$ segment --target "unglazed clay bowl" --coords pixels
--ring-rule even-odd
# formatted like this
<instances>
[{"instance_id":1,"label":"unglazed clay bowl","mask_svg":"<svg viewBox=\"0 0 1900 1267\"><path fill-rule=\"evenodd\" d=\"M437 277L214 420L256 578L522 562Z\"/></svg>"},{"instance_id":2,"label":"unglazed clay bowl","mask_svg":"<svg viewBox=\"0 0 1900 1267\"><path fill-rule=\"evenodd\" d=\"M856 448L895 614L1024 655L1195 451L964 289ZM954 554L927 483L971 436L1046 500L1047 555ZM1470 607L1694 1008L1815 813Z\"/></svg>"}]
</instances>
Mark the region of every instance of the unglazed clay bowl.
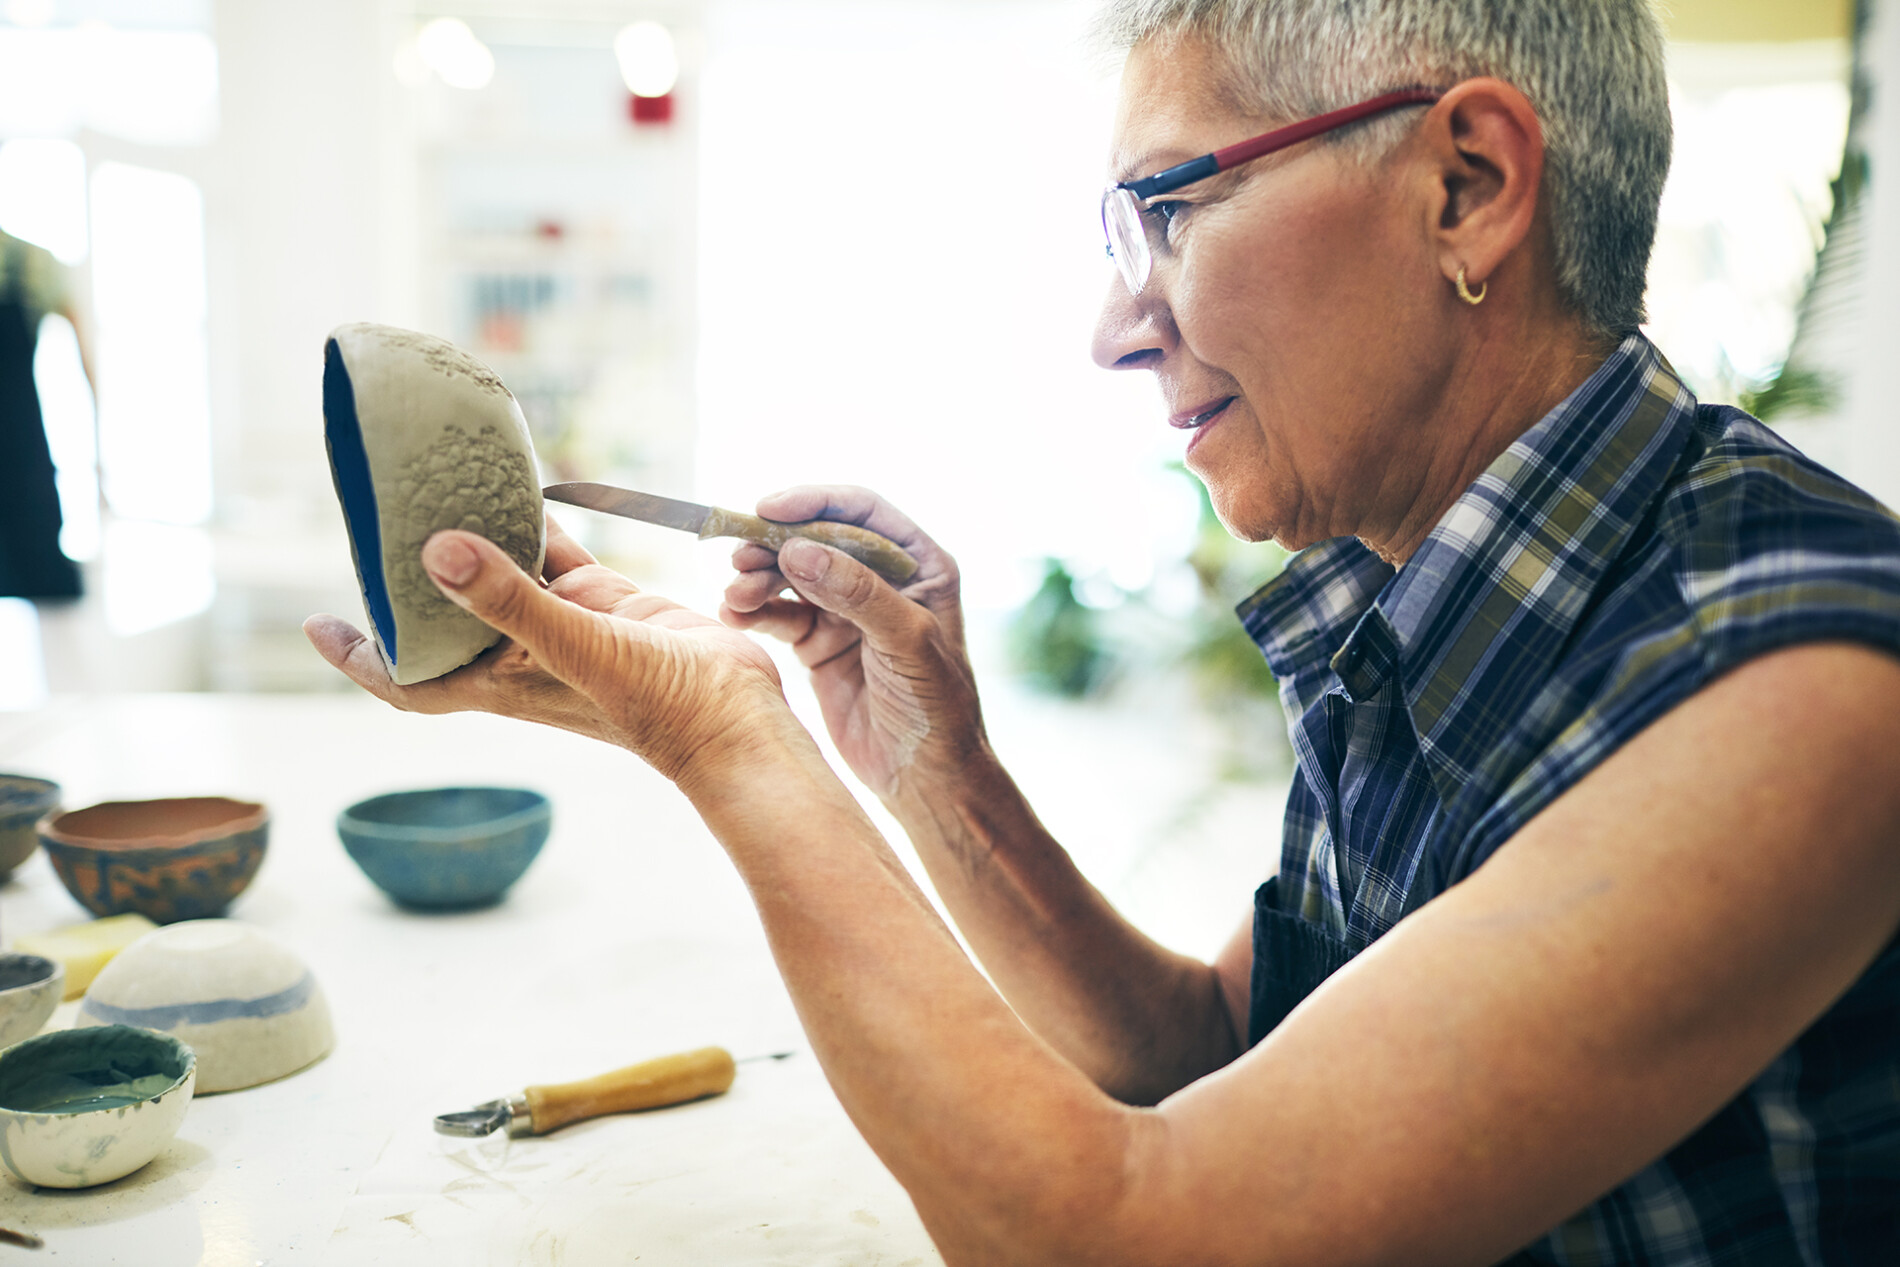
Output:
<instances>
[{"instance_id":1,"label":"unglazed clay bowl","mask_svg":"<svg viewBox=\"0 0 1900 1267\"><path fill-rule=\"evenodd\" d=\"M64 996L65 967L57 961L38 955L13 952L0 953L0 1049L38 1034Z\"/></svg>"},{"instance_id":2,"label":"unglazed clay bowl","mask_svg":"<svg viewBox=\"0 0 1900 1267\"><path fill-rule=\"evenodd\" d=\"M124 1177L149 1162L174 1137L193 1095L196 1069L192 1050L172 1036L123 1026L54 1031L0 1051L0 1163L26 1183L59 1188L89 1187Z\"/></svg>"},{"instance_id":3,"label":"unglazed clay bowl","mask_svg":"<svg viewBox=\"0 0 1900 1267\"><path fill-rule=\"evenodd\" d=\"M220 797L190 797L105 803L48 817L39 826L40 839L68 893L97 916L135 911L161 924L218 915L249 885L265 857L269 816L263 804Z\"/></svg>"},{"instance_id":4,"label":"unglazed clay bowl","mask_svg":"<svg viewBox=\"0 0 1900 1267\"><path fill-rule=\"evenodd\" d=\"M532 790L491 787L453 787L392 793L359 802L338 815L337 828L346 850L370 879L401 905L429 909L467 908L497 902L536 858L551 828L551 804L545 796Z\"/></svg>"},{"instance_id":5,"label":"unglazed clay bowl","mask_svg":"<svg viewBox=\"0 0 1900 1267\"><path fill-rule=\"evenodd\" d=\"M0 878L11 872L29 857L37 845L36 824L43 817L57 808L60 797L60 785L49 780L19 774L0 774Z\"/></svg>"},{"instance_id":6,"label":"unglazed clay bowl","mask_svg":"<svg viewBox=\"0 0 1900 1267\"><path fill-rule=\"evenodd\" d=\"M210 919L176 923L148 934L115 956L88 988L76 1022L79 1026L128 1025L169 1033L189 1046L198 1056L197 1088L204 1093L238 1090L285 1077L321 1059L334 1046L334 1032L326 996L301 958L254 928L234 920Z\"/></svg>"},{"instance_id":7,"label":"unglazed clay bowl","mask_svg":"<svg viewBox=\"0 0 1900 1267\"><path fill-rule=\"evenodd\" d=\"M421 547L433 532L460 528L489 538L529 574L539 576L546 548L543 503L528 431L517 401L489 368L445 340L393 327L361 323L336 328L326 344L323 392L326 443L373 639L394 682L404 685L438 677L472 660L500 637L495 630L444 597L421 564Z\"/></svg>"}]
</instances>

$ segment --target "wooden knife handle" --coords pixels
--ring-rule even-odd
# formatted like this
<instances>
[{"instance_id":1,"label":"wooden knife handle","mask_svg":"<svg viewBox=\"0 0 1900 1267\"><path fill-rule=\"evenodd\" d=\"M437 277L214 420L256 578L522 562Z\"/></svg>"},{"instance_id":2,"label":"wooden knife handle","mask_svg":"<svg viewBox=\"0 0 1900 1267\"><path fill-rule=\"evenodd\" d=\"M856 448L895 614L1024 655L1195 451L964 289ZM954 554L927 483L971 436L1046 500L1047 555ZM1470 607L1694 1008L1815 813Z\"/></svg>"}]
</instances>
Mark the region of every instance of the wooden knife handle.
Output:
<instances>
[{"instance_id":1,"label":"wooden knife handle","mask_svg":"<svg viewBox=\"0 0 1900 1267\"><path fill-rule=\"evenodd\" d=\"M715 1046L649 1060L587 1079L561 1084L529 1086L524 1090L534 1134L545 1135L567 1124L599 1116L666 1106L724 1093L733 1083L736 1065L728 1050Z\"/></svg>"},{"instance_id":2,"label":"wooden knife handle","mask_svg":"<svg viewBox=\"0 0 1900 1267\"><path fill-rule=\"evenodd\" d=\"M793 537L804 537L841 550L864 564L893 584L903 584L916 574L919 566L914 559L889 539L861 527L827 520L814 520L792 523L769 521L754 515L712 507L699 535L701 539L716 537L734 537L777 550Z\"/></svg>"}]
</instances>

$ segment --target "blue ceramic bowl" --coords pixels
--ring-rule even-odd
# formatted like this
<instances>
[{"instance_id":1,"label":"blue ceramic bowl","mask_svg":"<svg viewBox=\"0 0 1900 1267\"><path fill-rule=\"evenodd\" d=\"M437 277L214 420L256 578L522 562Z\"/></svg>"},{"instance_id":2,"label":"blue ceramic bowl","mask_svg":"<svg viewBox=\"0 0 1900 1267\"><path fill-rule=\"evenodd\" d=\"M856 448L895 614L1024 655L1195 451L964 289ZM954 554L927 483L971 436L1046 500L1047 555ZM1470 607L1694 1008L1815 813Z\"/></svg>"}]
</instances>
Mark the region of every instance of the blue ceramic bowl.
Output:
<instances>
[{"instance_id":1,"label":"blue ceramic bowl","mask_svg":"<svg viewBox=\"0 0 1900 1267\"><path fill-rule=\"evenodd\" d=\"M532 790L491 787L456 787L391 793L359 802L338 815L337 830L347 851L369 878L399 904L424 909L459 909L494 903L526 871L546 841L551 826L551 804L545 796Z\"/></svg>"},{"instance_id":2,"label":"blue ceramic bowl","mask_svg":"<svg viewBox=\"0 0 1900 1267\"><path fill-rule=\"evenodd\" d=\"M58 807L61 791L59 784L46 779L14 774L0 774L0 879L30 857L38 842L35 828L38 820Z\"/></svg>"}]
</instances>

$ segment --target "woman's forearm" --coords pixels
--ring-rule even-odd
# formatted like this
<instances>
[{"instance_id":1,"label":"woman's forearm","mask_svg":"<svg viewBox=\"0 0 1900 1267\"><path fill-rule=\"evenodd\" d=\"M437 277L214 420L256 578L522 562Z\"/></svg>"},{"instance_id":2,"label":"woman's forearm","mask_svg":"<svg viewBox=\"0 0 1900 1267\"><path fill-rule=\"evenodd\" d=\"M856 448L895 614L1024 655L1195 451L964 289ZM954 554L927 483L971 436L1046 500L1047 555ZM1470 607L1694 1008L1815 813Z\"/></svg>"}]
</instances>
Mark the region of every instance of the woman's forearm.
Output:
<instances>
[{"instance_id":1,"label":"woman's forearm","mask_svg":"<svg viewBox=\"0 0 1900 1267\"><path fill-rule=\"evenodd\" d=\"M1004 997L1028 1026L1105 1090L1128 1103L1153 1103L1238 1055L1240 1048L1212 967L1158 945L1119 916L1044 827L985 743L948 778L910 780L887 802L915 845L939 896Z\"/></svg>"},{"instance_id":2,"label":"woman's forearm","mask_svg":"<svg viewBox=\"0 0 1900 1267\"><path fill-rule=\"evenodd\" d=\"M957 781L936 787L912 785L889 804L915 846L938 893L998 988L1025 1022L1112 1095L1131 1103L1153 1103L1236 1057L1242 1049L1212 966L1159 945L1122 917L1084 876L1038 818L1007 773L988 751L959 770Z\"/></svg>"},{"instance_id":3,"label":"woman's forearm","mask_svg":"<svg viewBox=\"0 0 1900 1267\"><path fill-rule=\"evenodd\" d=\"M1024 1026L977 972L904 867L801 730L753 744L741 760L698 762L680 781L749 886L780 969L817 1055L849 1115L907 1190L949 1259L993 1261L1000 1245L1036 1262L1036 1243L1059 1228L1071 1250L1085 1210L1105 1229L1119 1198L1130 1137L1146 1114L1117 1106Z\"/></svg>"}]
</instances>

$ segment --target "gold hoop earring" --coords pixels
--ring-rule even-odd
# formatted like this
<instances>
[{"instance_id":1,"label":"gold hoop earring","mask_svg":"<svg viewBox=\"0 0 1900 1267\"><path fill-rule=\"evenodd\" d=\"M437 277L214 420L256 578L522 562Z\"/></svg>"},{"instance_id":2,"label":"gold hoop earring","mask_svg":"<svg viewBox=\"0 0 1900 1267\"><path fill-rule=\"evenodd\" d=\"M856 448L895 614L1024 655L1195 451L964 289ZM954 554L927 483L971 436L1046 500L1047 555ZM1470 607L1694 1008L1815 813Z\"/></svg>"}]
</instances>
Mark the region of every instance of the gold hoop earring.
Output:
<instances>
[{"instance_id":1,"label":"gold hoop earring","mask_svg":"<svg viewBox=\"0 0 1900 1267\"><path fill-rule=\"evenodd\" d=\"M1482 284L1475 296L1467 286L1467 271L1465 267L1461 266L1456 279L1456 288L1459 298L1468 304L1474 306L1481 304L1488 295L1488 282Z\"/></svg>"}]
</instances>

